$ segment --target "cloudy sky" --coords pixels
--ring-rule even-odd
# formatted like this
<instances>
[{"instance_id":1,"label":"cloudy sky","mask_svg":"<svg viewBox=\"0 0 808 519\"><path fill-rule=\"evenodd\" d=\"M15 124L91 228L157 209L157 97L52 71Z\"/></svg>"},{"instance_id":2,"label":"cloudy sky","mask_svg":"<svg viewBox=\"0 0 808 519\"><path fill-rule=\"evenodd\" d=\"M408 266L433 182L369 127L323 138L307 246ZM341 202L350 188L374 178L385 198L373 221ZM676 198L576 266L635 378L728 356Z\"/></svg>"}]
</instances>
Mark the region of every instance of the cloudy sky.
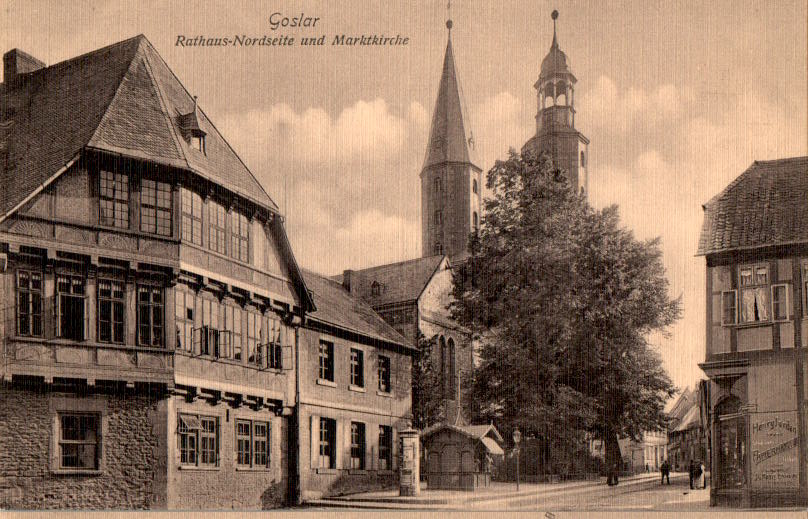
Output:
<instances>
[{"instance_id":1,"label":"cloudy sky","mask_svg":"<svg viewBox=\"0 0 808 519\"><path fill-rule=\"evenodd\" d=\"M672 295L683 297L684 317L667 338L654 339L676 384L691 384L703 375L696 365L704 356L704 259L695 256L703 204L754 161L807 154L806 5L804 1L606 2L517 1L493 2L454 0L452 7L454 51L478 163L485 171L511 147L519 148L534 130L535 92L532 87L552 38L551 10L560 10L558 37L579 81L575 97L578 128L590 138L591 202L598 207L617 202L626 225L642 238L661 236ZM73 2L62 4L6 0L0 6L0 49L20 48L51 64L143 32L286 213L292 246L301 265L327 274L420 256L420 197L418 180L446 42L445 1L245 2ZM179 37L327 36L324 47L177 47ZM329 40L336 35L378 34L410 38L407 46L390 48L334 47ZM270 15L319 17L314 28L271 30Z\"/></svg>"}]
</instances>

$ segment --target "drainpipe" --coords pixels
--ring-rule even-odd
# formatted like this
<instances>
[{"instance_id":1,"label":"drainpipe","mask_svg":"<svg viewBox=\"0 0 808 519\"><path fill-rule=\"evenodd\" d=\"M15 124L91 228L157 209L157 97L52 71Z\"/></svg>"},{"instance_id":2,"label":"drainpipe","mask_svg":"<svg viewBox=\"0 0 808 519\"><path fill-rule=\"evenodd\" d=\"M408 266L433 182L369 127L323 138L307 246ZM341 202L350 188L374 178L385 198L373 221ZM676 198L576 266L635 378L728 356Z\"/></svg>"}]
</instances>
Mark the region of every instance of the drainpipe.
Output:
<instances>
[{"instance_id":1,"label":"drainpipe","mask_svg":"<svg viewBox=\"0 0 808 519\"><path fill-rule=\"evenodd\" d=\"M294 475L295 481L293 499L293 504L300 505L302 502L302 474L301 470L302 440L301 418L300 373L300 340L301 330L305 322L305 313L301 313L300 325L295 328L295 401L294 413L296 429L296 443L295 447L297 451L294 457L295 461Z\"/></svg>"}]
</instances>

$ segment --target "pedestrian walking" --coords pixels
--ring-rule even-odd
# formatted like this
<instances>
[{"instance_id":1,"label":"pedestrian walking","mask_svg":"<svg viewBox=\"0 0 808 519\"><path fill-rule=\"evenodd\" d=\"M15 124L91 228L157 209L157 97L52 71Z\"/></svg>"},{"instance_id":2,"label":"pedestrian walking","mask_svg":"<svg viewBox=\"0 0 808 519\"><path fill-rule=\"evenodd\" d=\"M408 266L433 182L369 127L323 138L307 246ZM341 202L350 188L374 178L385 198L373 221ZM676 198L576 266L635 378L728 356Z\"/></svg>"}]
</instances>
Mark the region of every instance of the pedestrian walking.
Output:
<instances>
[{"instance_id":1,"label":"pedestrian walking","mask_svg":"<svg viewBox=\"0 0 808 519\"><path fill-rule=\"evenodd\" d=\"M670 472L670 464L666 458L661 465L660 469L661 471L661 484L665 484L667 478L667 484L670 485L670 480L669 476Z\"/></svg>"}]
</instances>

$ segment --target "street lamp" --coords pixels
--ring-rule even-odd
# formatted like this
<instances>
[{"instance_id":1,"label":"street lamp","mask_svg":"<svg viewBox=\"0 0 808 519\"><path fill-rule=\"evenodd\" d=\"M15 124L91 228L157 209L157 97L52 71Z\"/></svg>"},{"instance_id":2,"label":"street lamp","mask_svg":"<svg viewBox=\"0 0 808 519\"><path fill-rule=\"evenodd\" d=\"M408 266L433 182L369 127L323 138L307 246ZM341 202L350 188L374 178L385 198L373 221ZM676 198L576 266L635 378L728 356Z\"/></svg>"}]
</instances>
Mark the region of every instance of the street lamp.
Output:
<instances>
[{"instance_id":1,"label":"street lamp","mask_svg":"<svg viewBox=\"0 0 808 519\"><path fill-rule=\"evenodd\" d=\"M521 433L517 427L513 432L513 435L512 435L515 446L516 454L516 490L519 490L520 471L519 464L519 444L521 440Z\"/></svg>"}]
</instances>

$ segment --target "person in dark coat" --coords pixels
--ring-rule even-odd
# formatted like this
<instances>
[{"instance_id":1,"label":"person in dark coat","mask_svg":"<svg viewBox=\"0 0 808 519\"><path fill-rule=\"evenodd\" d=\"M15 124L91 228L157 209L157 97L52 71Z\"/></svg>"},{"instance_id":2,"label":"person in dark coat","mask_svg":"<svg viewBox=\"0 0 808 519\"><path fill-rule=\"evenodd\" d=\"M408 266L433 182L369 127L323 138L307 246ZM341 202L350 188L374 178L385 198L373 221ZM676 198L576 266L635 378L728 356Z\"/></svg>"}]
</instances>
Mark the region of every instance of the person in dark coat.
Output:
<instances>
[{"instance_id":1,"label":"person in dark coat","mask_svg":"<svg viewBox=\"0 0 808 519\"><path fill-rule=\"evenodd\" d=\"M664 484L667 478L667 484L670 485L670 480L669 476L670 472L670 464L666 458L661 465L660 469L661 471L661 484Z\"/></svg>"}]
</instances>

